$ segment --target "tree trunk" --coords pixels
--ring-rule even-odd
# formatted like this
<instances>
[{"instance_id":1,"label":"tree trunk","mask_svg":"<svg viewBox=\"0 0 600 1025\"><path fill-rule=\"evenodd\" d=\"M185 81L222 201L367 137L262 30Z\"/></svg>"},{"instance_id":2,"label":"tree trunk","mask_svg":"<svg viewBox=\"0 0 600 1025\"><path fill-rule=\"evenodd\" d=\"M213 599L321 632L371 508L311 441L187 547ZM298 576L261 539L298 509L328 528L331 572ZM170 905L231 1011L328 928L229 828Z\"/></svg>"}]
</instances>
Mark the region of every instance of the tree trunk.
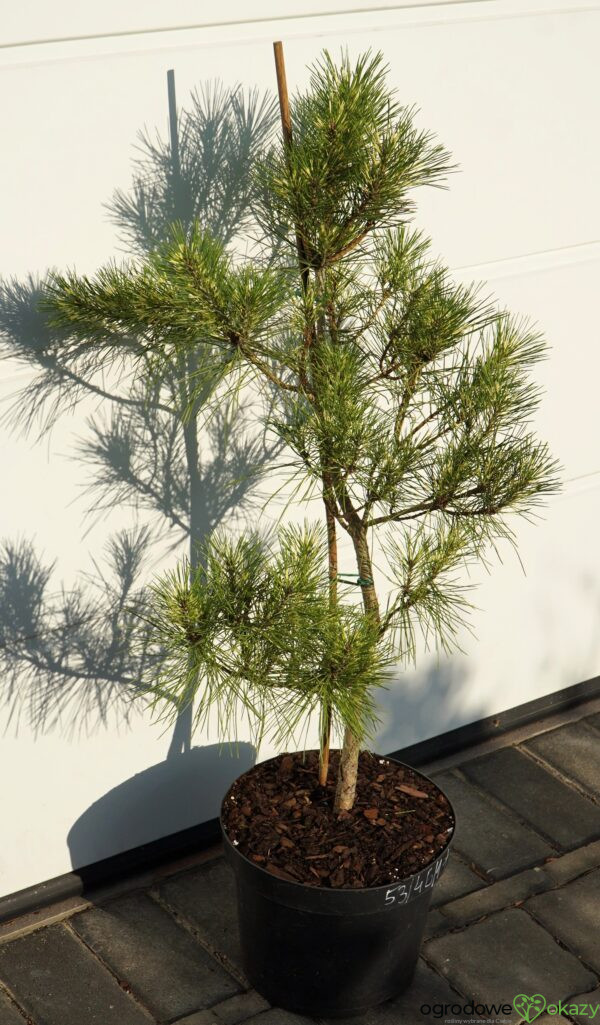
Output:
<instances>
[{"instance_id":1,"label":"tree trunk","mask_svg":"<svg viewBox=\"0 0 600 1025\"><path fill-rule=\"evenodd\" d=\"M335 517L329 499L324 497L326 515L328 550L329 576L329 597L330 607L334 607L337 602L337 543ZM323 787L327 783L330 755L331 717L331 709L327 704L322 708L320 746L319 783Z\"/></svg>"},{"instance_id":2,"label":"tree trunk","mask_svg":"<svg viewBox=\"0 0 600 1025\"><path fill-rule=\"evenodd\" d=\"M348 727L345 732L340 761L334 811L338 812L350 810L354 803L356 790L360 749L360 742Z\"/></svg>"},{"instance_id":3,"label":"tree trunk","mask_svg":"<svg viewBox=\"0 0 600 1025\"><path fill-rule=\"evenodd\" d=\"M360 749L359 740L350 729L346 729L340 761L334 811L338 812L350 810L354 804L357 780ZM351 532L360 578L364 581L372 581L361 585L365 615L371 615L380 621L379 605L374 585L371 557L368 546L367 531L359 520Z\"/></svg>"},{"instance_id":4,"label":"tree trunk","mask_svg":"<svg viewBox=\"0 0 600 1025\"><path fill-rule=\"evenodd\" d=\"M330 755L331 721L330 707L325 703L322 708L321 715L320 747L319 768L319 782L320 786L326 786L328 778Z\"/></svg>"},{"instance_id":5,"label":"tree trunk","mask_svg":"<svg viewBox=\"0 0 600 1025\"><path fill-rule=\"evenodd\" d=\"M358 739L347 728L344 739L335 802L335 811L347 810L352 807L355 795L360 747ZM323 478L323 492L326 514L329 560L329 589L330 607L337 603L337 549L335 515L335 491L332 481L325 472ZM289 151L293 144L292 127L282 42L274 42L274 50L283 138L285 147ZM366 532L358 516L354 511L352 536L361 578L373 579ZM330 709L325 706L322 711L320 746L319 782L324 785L327 779L329 755L331 720ZM308 293L310 273L300 226L296 224L296 238L299 268L304 296ZM373 583L367 587L363 585L363 598L366 614L373 613L379 618L379 608ZM311 316L306 324L304 350L305 358L318 338L319 326L324 329L324 322L320 325L314 323ZM300 380L305 387L309 384L304 363L300 371ZM316 272L317 283L321 283L322 273Z\"/></svg>"}]
</instances>

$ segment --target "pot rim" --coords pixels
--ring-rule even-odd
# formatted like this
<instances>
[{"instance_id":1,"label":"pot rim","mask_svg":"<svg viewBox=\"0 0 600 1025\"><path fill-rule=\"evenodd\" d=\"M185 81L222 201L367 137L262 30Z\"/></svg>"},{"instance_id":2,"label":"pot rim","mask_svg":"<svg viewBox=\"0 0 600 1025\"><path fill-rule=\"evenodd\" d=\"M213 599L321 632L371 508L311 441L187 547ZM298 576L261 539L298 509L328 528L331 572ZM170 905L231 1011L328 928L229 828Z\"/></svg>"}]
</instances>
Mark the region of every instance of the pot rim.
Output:
<instances>
[{"instance_id":1,"label":"pot rim","mask_svg":"<svg viewBox=\"0 0 600 1025\"><path fill-rule=\"evenodd\" d=\"M393 887L400 886L415 878L435 864L443 857L449 855L449 848L454 838L456 829L456 815L453 805L444 790L433 780L420 770L403 762L399 759L389 756L381 756L371 751L376 757L398 765L403 766L420 775L438 789L443 795L447 801L453 818L453 826L444 846L437 856L429 861L416 872L388 883L369 887L327 887L315 886L293 880L283 879L261 867L240 851L238 846L233 844L226 831L223 821L222 811L226 795L221 803L221 810L219 816L219 821L224 841L233 852L259 874L269 880L314 893L334 894L338 893L375 894L379 891L387 891ZM256 764L236 778L240 778L253 770L257 765L275 761L284 755L279 754Z\"/></svg>"}]
</instances>

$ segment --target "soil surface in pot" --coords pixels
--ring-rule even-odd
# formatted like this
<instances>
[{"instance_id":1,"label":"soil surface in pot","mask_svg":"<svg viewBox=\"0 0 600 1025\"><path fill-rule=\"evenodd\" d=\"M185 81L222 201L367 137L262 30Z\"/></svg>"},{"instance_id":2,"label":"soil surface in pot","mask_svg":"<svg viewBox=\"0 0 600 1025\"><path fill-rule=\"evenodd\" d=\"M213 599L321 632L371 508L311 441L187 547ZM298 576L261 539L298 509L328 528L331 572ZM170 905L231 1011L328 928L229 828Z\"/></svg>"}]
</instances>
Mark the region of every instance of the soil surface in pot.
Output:
<instances>
[{"instance_id":1,"label":"soil surface in pot","mask_svg":"<svg viewBox=\"0 0 600 1025\"><path fill-rule=\"evenodd\" d=\"M225 797L222 810L222 822L230 841L247 857L261 867L283 879L308 885L337 888L364 888L395 882L419 871L437 858L449 841L455 821L448 800L435 785L416 771L367 752L361 752L355 805L351 811L335 814L333 810L339 752L332 751L328 786L318 785L318 751L304 753L286 754L259 764L236 780Z\"/></svg>"}]
</instances>

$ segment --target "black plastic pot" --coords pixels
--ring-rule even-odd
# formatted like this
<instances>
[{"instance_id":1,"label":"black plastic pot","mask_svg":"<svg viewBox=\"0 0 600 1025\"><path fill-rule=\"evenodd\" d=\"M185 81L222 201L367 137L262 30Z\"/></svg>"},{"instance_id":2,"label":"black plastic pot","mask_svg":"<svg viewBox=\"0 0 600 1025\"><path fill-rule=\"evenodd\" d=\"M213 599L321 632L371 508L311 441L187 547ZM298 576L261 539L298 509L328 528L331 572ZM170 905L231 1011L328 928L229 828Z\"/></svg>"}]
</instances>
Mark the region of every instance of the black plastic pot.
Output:
<instances>
[{"instance_id":1,"label":"black plastic pot","mask_svg":"<svg viewBox=\"0 0 600 1025\"><path fill-rule=\"evenodd\" d=\"M272 1004L299 1013L335 1018L357 1015L399 994L408 987L414 974L433 888L445 867L453 834L441 855L419 873L389 885L362 889L335 889L309 886L280 879L249 860L230 842L222 824L225 853L235 873L238 898L240 936L245 972L253 987Z\"/></svg>"}]
</instances>

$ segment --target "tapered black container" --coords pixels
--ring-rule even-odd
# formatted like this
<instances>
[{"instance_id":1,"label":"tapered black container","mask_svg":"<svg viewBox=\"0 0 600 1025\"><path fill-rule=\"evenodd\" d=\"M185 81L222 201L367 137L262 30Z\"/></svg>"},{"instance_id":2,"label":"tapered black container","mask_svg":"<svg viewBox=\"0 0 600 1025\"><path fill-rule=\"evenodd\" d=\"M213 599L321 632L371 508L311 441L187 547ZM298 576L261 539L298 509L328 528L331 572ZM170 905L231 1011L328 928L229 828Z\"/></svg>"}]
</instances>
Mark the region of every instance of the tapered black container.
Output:
<instances>
[{"instance_id":1,"label":"tapered black container","mask_svg":"<svg viewBox=\"0 0 600 1025\"><path fill-rule=\"evenodd\" d=\"M280 879L251 862L230 842L223 827L225 853L235 873L237 887L240 934L245 971L252 986L272 1004L295 1012L334 1018L356 1015L401 993L411 983L418 956L433 888L447 862L451 840L438 858L417 874L391 884L364 889L336 889L307 886Z\"/></svg>"}]
</instances>

